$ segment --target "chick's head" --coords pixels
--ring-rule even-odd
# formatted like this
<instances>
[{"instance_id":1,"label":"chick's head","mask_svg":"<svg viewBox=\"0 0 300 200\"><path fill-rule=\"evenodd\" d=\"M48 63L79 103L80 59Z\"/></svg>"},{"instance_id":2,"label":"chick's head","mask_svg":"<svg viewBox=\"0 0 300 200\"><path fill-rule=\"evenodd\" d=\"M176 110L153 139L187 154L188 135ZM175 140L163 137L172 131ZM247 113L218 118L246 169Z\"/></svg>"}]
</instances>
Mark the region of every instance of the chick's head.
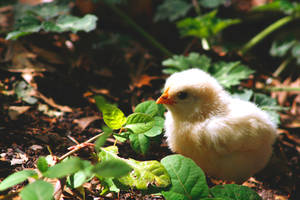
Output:
<instances>
[{"instance_id":1,"label":"chick's head","mask_svg":"<svg viewBox=\"0 0 300 200\"><path fill-rule=\"evenodd\" d=\"M197 117L205 119L210 115L214 115L219 113L223 108L227 96L221 85L217 81L217 80L204 71L197 69L191 69L181 72L175 73L168 78L165 84L164 88L164 92L157 100L157 104L164 104L171 113L176 117L188 120L188 119Z\"/></svg>"}]
</instances>

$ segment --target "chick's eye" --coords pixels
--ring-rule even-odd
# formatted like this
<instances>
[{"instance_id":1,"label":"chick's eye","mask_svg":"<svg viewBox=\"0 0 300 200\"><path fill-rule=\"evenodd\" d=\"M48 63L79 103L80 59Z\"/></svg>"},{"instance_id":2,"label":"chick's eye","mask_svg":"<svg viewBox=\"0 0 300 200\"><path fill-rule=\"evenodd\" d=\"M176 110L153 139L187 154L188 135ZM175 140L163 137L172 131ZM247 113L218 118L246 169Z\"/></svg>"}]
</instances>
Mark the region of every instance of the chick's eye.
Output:
<instances>
[{"instance_id":1,"label":"chick's eye","mask_svg":"<svg viewBox=\"0 0 300 200\"><path fill-rule=\"evenodd\" d=\"M186 99L188 95L188 93L186 92L179 92L178 94L178 98L182 100Z\"/></svg>"}]
</instances>

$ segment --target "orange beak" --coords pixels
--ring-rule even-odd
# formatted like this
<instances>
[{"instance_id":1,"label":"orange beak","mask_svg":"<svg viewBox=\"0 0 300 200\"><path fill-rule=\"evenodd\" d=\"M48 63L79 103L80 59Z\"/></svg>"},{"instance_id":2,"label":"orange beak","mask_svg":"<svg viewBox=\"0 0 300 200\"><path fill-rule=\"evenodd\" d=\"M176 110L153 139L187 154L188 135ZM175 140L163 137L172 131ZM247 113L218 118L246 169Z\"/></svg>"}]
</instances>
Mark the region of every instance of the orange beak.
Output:
<instances>
[{"instance_id":1,"label":"orange beak","mask_svg":"<svg viewBox=\"0 0 300 200\"><path fill-rule=\"evenodd\" d=\"M176 102L171 98L170 98L168 93L169 89L168 87L164 92L156 101L157 104L163 104L172 105Z\"/></svg>"}]
</instances>

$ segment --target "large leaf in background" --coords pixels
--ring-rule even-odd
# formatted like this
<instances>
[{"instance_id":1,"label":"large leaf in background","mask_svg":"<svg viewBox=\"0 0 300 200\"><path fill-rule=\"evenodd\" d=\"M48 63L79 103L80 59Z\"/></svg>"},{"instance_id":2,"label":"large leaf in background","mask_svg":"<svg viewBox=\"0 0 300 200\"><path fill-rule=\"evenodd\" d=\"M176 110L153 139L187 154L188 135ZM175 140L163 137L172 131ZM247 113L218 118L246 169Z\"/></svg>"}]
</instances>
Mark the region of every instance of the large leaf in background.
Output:
<instances>
[{"instance_id":1,"label":"large leaf in background","mask_svg":"<svg viewBox=\"0 0 300 200\"><path fill-rule=\"evenodd\" d=\"M217 197L227 200L261 200L262 198L255 192L249 188L245 186L233 184L228 184L224 185L217 185L210 189L210 192L214 197L219 198Z\"/></svg>"},{"instance_id":2,"label":"large leaf in background","mask_svg":"<svg viewBox=\"0 0 300 200\"><path fill-rule=\"evenodd\" d=\"M171 182L170 178L167 171L163 165L159 162L154 160L155 161L138 161L131 159L127 160L126 162L135 170L126 176L119 178L119 180L122 184L139 189L146 190L151 185L161 188L167 187Z\"/></svg>"},{"instance_id":3,"label":"large leaf in background","mask_svg":"<svg viewBox=\"0 0 300 200\"><path fill-rule=\"evenodd\" d=\"M172 74L176 72L178 72L191 68L197 68L201 69L207 72L211 64L211 59L208 57L204 55L200 55L199 53L192 52L187 56L179 55L175 55L171 58L167 59L162 62L162 65L165 66L165 69L163 69L163 72L167 74Z\"/></svg>"},{"instance_id":4,"label":"large leaf in background","mask_svg":"<svg viewBox=\"0 0 300 200\"><path fill-rule=\"evenodd\" d=\"M163 3L158 6L154 19L154 21L158 21L167 19L172 22L180 18L181 17L185 16L192 7L192 6L191 2L187 2L182 0L164 0Z\"/></svg>"},{"instance_id":5,"label":"large leaf in background","mask_svg":"<svg viewBox=\"0 0 300 200\"><path fill-rule=\"evenodd\" d=\"M171 178L172 184L168 190L162 191L163 196L168 200L179 199L184 200L197 199L201 199L209 196L209 190L204 173L199 166L195 164L194 161L181 155L172 155L166 157L161 160L161 162L168 172Z\"/></svg>"},{"instance_id":6,"label":"large leaf in background","mask_svg":"<svg viewBox=\"0 0 300 200\"><path fill-rule=\"evenodd\" d=\"M20 193L22 200L51 200L53 197L54 189L52 184L42 180L38 180L24 187Z\"/></svg>"},{"instance_id":7,"label":"large leaf in background","mask_svg":"<svg viewBox=\"0 0 300 200\"><path fill-rule=\"evenodd\" d=\"M235 62L226 62L220 61L222 62L215 63L210 71L212 76L213 76L218 80L220 84L227 88L230 88L231 86L238 85L242 79L247 79L254 71L249 68L246 66L241 64L239 61Z\"/></svg>"},{"instance_id":8,"label":"large leaf in background","mask_svg":"<svg viewBox=\"0 0 300 200\"><path fill-rule=\"evenodd\" d=\"M284 108L278 105L275 99L272 98L264 94L259 93L255 93L254 96L254 103L258 105L261 109L266 111L269 114L272 121L277 124L280 124L280 117L277 111L284 110Z\"/></svg>"},{"instance_id":9,"label":"large leaf in background","mask_svg":"<svg viewBox=\"0 0 300 200\"><path fill-rule=\"evenodd\" d=\"M199 38L204 38L208 39L213 37L221 31L231 25L236 24L240 22L240 20L236 19L223 19L216 17L217 11L215 10L199 17L191 18L186 18L182 20L177 23L177 27L179 30L181 35L185 37L187 36L191 36Z\"/></svg>"},{"instance_id":10,"label":"large leaf in background","mask_svg":"<svg viewBox=\"0 0 300 200\"><path fill-rule=\"evenodd\" d=\"M198 0L200 5L207 8L216 8L221 5L222 5L227 1L225 0Z\"/></svg>"},{"instance_id":11,"label":"large leaf in background","mask_svg":"<svg viewBox=\"0 0 300 200\"><path fill-rule=\"evenodd\" d=\"M6 39L10 39L14 40L22 36L38 32L42 30L49 32L63 32L70 31L74 32L83 31L88 32L95 29L96 25L97 17L94 15L88 14L81 18L69 15L66 15L70 10L69 4L66 3L66 1L54 1L50 3L40 4L36 6L23 6L16 8L16 15L15 30L7 34Z\"/></svg>"}]
</instances>

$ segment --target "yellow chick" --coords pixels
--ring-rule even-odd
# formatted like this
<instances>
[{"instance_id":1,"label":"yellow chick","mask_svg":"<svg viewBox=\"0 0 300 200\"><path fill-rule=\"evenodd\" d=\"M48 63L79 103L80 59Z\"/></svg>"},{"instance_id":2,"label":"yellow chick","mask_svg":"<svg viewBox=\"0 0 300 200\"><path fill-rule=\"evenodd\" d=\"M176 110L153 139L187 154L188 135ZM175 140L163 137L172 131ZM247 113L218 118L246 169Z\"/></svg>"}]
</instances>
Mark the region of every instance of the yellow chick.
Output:
<instances>
[{"instance_id":1,"label":"yellow chick","mask_svg":"<svg viewBox=\"0 0 300 200\"><path fill-rule=\"evenodd\" d=\"M254 174L264 168L268 162L272 154L272 146L277 136L276 127L271 121L268 115L254 104L250 102L237 99L231 97L214 78L204 71L197 69L192 69L181 72L175 73L168 78L165 84L164 92L156 101L157 104L164 104L168 110L166 114L165 127L165 133L169 147L174 152L179 153L192 159L208 174L220 179L232 181L241 184Z\"/></svg>"}]
</instances>

